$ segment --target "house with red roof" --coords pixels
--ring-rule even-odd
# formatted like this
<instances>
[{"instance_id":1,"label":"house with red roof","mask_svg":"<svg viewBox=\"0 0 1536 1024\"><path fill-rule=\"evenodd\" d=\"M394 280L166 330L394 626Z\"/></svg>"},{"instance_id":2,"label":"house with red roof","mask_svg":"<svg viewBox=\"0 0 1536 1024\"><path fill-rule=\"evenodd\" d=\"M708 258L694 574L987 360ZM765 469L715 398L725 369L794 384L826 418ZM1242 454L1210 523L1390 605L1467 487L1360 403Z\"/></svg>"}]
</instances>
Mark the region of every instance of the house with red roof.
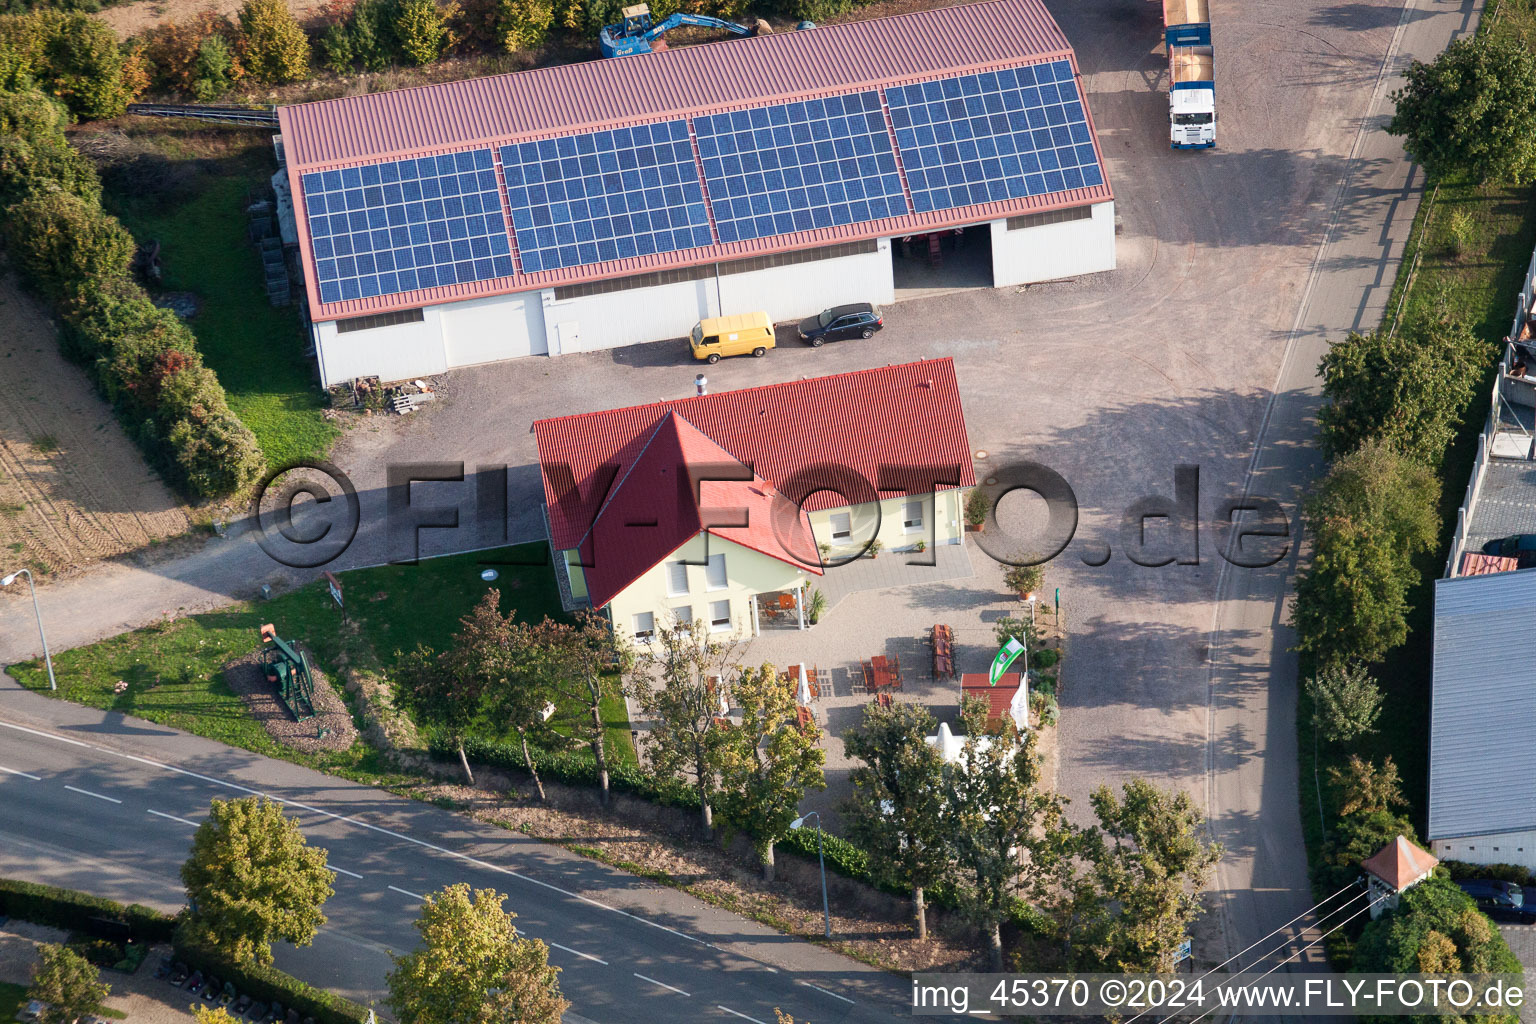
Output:
<instances>
[{"instance_id":1,"label":"house with red roof","mask_svg":"<svg viewBox=\"0 0 1536 1024\"><path fill-rule=\"evenodd\" d=\"M893 302L898 277L932 278L953 270L956 284L1004 287L1107 270L1115 266L1114 200L1074 51L1041 0L987 0L890 17L279 107L279 207L302 266L309 323L324 386L367 375L394 381L517 356L585 351L684 337L701 318L759 311L782 324L849 301Z\"/></svg>"},{"instance_id":2,"label":"house with red roof","mask_svg":"<svg viewBox=\"0 0 1536 1024\"><path fill-rule=\"evenodd\" d=\"M538 421L533 424L545 493L545 519L559 587L567 608L589 607L605 611L617 631L641 641L678 622L701 622L711 631L753 637L769 622L804 628L809 587L878 540L890 552L962 542L961 489L976 484L953 361L945 358Z\"/></svg>"}]
</instances>

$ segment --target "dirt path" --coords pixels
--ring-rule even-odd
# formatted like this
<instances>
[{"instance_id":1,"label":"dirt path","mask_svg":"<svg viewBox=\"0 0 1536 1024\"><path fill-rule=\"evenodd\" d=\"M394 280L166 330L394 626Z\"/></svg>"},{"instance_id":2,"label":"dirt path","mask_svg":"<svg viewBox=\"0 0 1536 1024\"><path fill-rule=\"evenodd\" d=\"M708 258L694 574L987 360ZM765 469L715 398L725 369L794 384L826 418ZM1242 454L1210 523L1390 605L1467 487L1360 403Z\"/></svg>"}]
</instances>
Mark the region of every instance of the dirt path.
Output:
<instances>
[{"instance_id":1,"label":"dirt path","mask_svg":"<svg viewBox=\"0 0 1536 1024\"><path fill-rule=\"evenodd\" d=\"M0 401L0 561L55 575L69 573L90 563L187 532L193 526L187 509L151 471L78 367L67 362L58 352L53 325L34 301L20 293L13 279L0 279L0 318L9 328L0 335L0 378L5 381L4 399Z\"/></svg>"},{"instance_id":2,"label":"dirt path","mask_svg":"<svg viewBox=\"0 0 1536 1024\"><path fill-rule=\"evenodd\" d=\"M170 21L181 23L189 22L200 11L209 10L233 18L242 6L245 0L140 0L136 2L109 7L98 14L122 39L127 39L157 25ZM302 23L319 12L325 5L324 0L288 0L288 6Z\"/></svg>"}]
</instances>

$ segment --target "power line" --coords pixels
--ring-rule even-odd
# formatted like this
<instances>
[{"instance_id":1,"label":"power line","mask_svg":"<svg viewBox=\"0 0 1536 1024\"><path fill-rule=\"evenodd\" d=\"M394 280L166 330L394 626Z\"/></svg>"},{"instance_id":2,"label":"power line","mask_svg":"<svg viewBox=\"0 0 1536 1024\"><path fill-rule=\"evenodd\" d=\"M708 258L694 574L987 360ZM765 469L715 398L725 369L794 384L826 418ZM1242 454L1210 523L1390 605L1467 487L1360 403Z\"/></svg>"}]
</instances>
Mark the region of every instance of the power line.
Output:
<instances>
[{"instance_id":1,"label":"power line","mask_svg":"<svg viewBox=\"0 0 1536 1024\"><path fill-rule=\"evenodd\" d=\"M1359 881L1353 881L1314 906L1273 930L1233 956L1205 972L1196 981L1202 980L1241 957L1254 947L1264 942L1303 918L1314 913L1343 893L1355 888ZM1123 1023L1130 1024L1152 1011L1149 1007ZM1279 952L1283 945L1265 955ZM1328 911L1329 915L1335 911Z\"/></svg>"}]
</instances>

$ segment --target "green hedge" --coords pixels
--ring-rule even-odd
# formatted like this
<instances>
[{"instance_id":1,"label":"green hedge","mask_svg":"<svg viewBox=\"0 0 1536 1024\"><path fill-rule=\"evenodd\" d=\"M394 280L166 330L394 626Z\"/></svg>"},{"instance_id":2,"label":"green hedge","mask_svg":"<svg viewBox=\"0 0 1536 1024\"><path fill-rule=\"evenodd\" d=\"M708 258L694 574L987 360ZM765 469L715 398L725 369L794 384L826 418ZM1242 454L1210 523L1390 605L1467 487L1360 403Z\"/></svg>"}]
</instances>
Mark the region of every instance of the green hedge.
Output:
<instances>
[{"instance_id":1,"label":"green hedge","mask_svg":"<svg viewBox=\"0 0 1536 1024\"><path fill-rule=\"evenodd\" d=\"M101 920L113 921L128 928L133 938L147 942L163 942L172 937L178 919L137 903L126 906L111 900L79 892L21 880L0 879L0 914L35 923L96 935L118 930L104 927Z\"/></svg>"},{"instance_id":2,"label":"green hedge","mask_svg":"<svg viewBox=\"0 0 1536 1024\"><path fill-rule=\"evenodd\" d=\"M218 953L187 942L178 935L174 945L176 958L193 970L200 970L207 976L217 977L221 984L232 982L237 990L260 1002L279 1002L286 1008L296 1010L301 1018L313 1017L318 1024L362 1024L368 1019L368 1008L312 986L272 967L252 964L237 965Z\"/></svg>"},{"instance_id":3,"label":"green hedge","mask_svg":"<svg viewBox=\"0 0 1536 1024\"><path fill-rule=\"evenodd\" d=\"M1521 886L1536 885L1536 874L1522 866L1511 864L1475 864L1454 860L1442 860L1440 866L1445 869L1453 880L1474 879L1486 879L1512 882Z\"/></svg>"},{"instance_id":4,"label":"green hedge","mask_svg":"<svg viewBox=\"0 0 1536 1024\"><path fill-rule=\"evenodd\" d=\"M696 811L700 806L696 790L675 780L665 780L636 765L627 763L610 767L610 786L613 791L626 793L666 806ZM839 835L822 831L822 853L828 870L898 897L910 898L910 891L875 880L869 870L867 853ZM595 763L589 751L551 751L530 747L536 767L542 779L568 785L596 787L597 783ZM471 738L463 744L469 761L503 771L526 773L521 746ZM815 861L817 857L817 833L813 828L793 831L776 845L776 849ZM926 906L954 911L960 903L952 886L938 886L925 891ZM1022 901L1017 901L1009 923L1023 930L1037 930L1039 913ZM429 753L436 761L458 763L457 749L436 736L429 736Z\"/></svg>"},{"instance_id":5,"label":"green hedge","mask_svg":"<svg viewBox=\"0 0 1536 1024\"><path fill-rule=\"evenodd\" d=\"M65 354L86 366L99 391L114 407L126 431L162 476L196 499L222 497L236 492L262 474L263 458L253 434L228 407L225 393L213 371L203 364L193 333L174 313L157 307L129 275L134 241L118 222L101 210L95 176L68 145L63 133L64 113L40 93L0 91L0 124L8 136L0 146L0 202L11 201L0 216L12 262L30 290L53 305L63 323L59 342Z\"/></svg>"}]
</instances>

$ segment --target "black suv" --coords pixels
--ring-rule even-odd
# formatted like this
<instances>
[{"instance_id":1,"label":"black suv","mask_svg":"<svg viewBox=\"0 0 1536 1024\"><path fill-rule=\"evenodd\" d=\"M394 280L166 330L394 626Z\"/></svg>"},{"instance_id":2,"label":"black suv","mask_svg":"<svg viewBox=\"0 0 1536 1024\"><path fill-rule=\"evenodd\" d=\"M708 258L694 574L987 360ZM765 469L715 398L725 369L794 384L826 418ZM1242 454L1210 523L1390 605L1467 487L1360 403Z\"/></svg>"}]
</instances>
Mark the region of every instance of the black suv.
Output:
<instances>
[{"instance_id":1,"label":"black suv","mask_svg":"<svg viewBox=\"0 0 1536 1024\"><path fill-rule=\"evenodd\" d=\"M798 329L801 340L819 348L828 340L836 341L854 337L869 338L883 327L883 319L879 307L866 303L853 303L830 308L801 322Z\"/></svg>"},{"instance_id":2,"label":"black suv","mask_svg":"<svg viewBox=\"0 0 1536 1024\"><path fill-rule=\"evenodd\" d=\"M1536 907L1525 906L1523 889L1507 881L1480 879L1465 879L1457 882L1458 887L1475 901L1480 909L1493 920L1529 924L1536 920Z\"/></svg>"}]
</instances>

